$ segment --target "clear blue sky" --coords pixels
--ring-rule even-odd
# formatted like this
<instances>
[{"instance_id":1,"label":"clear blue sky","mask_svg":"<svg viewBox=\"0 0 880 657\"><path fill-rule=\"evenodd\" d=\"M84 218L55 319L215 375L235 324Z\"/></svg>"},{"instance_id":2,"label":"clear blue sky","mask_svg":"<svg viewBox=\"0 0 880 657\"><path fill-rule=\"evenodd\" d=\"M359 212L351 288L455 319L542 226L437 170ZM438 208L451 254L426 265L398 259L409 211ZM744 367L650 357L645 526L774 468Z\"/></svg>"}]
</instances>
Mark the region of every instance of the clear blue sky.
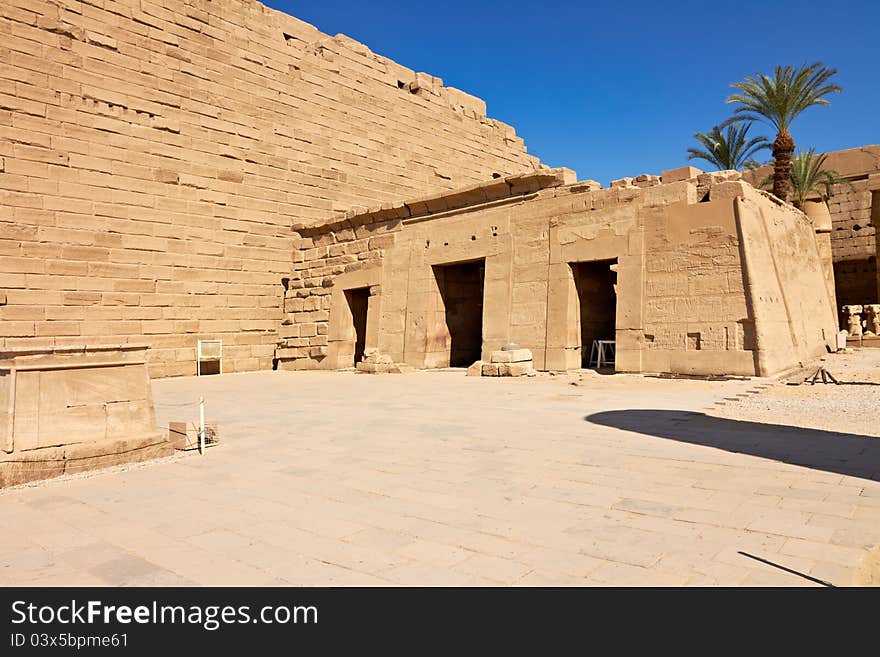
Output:
<instances>
[{"instance_id":1,"label":"clear blue sky","mask_svg":"<svg viewBox=\"0 0 880 657\"><path fill-rule=\"evenodd\" d=\"M541 3L532 1L484 2L453 0L398 2L386 0L267 0L267 4L308 22L328 34L344 33L403 65L441 77L445 83L486 99L489 116L513 125L530 150L548 165L572 167L581 179L609 180L684 165L694 131L706 131L729 116L730 108L725 102L731 82L757 72L772 72L774 65L820 61L839 70L837 80L845 92L831 97L831 107L809 109L796 121L792 133L798 146L826 151L880 143L880 0L850 0L846 2L774 0L726 2L686 1ZM753 132L773 137L771 128L756 127Z\"/></svg>"}]
</instances>

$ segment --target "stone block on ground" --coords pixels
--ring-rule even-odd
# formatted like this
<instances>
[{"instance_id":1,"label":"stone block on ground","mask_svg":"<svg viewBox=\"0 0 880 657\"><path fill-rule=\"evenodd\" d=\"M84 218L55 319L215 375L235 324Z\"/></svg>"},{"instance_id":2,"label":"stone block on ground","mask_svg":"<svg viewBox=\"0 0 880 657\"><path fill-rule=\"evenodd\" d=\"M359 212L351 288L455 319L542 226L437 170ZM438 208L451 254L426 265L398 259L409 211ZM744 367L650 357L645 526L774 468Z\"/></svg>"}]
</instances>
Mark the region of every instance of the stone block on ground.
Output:
<instances>
[{"instance_id":1,"label":"stone block on ground","mask_svg":"<svg viewBox=\"0 0 880 657\"><path fill-rule=\"evenodd\" d=\"M531 362L533 359L532 352L528 349L521 349L493 351L490 358L492 363L508 363Z\"/></svg>"},{"instance_id":2,"label":"stone block on ground","mask_svg":"<svg viewBox=\"0 0 880 657\"><path fill-rule=\"evenodd\" d=\"M503 363L498 365L499 369L499 376L535 376L536 374L535 370L533 369L531 361L527 362L511 363Z\"/></svg>"},{"instance_id":3,"label":"stone block on ground","mask_svg":"<svg viewBox=\"0 0 880 657\"><path fill-rule=\"evenodd\" d=\"M468 375L476 375L476 369L479 365L482 376L534 376L538 373L534 370L530 351L526 349L521 349L514 351L497 351L492 353L492 363L477 362L468 371ZM515 358L524 358L525 354L529 355L527 360L518 360L511 362L504 359L512 356ZM496 357L502 359L501 363L497 361Z\"/></svg>"},{"instance_id":4,"label":"stone block on ground","mask_svg":"<svg viewBox=\"0 0 880 657\"><path fill-rule=\"evenodd\" d=\"M0 351L0 488L82 471L170 455L173 451L164 436L156 430L151 389L146 370L147 344L132 344L11 347Z\"/></svg>"},{"instance_id":5,"label":"stone block on ground","mask_svg":"<svg viewBox=\"0 0 880 657\"><path fill-rule=\"evenodd\" d=\"M391 356L381 354L378 350L374 349L365 350L365 358L355 365L355 369L359 372L372 374L389 373L405 373L414 371L415 368L405 363L395 363Z\"/></svg>"}]
</instances>

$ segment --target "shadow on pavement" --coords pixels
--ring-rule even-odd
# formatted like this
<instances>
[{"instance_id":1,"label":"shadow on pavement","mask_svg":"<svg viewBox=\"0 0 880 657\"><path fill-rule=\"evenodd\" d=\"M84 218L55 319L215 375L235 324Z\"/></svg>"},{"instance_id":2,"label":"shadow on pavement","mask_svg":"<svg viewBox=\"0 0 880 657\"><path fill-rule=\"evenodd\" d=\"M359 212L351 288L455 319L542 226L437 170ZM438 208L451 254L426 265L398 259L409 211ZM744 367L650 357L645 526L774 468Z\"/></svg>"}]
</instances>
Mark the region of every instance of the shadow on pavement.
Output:
<instances>
[{"instance_id":1,"label":"shadow on pavement","mask_svg":"<svg viewBox=\"0 0 880 657\"><path fill-rule=\"evenodd\" d=\"M770 459L795 465L871 480L880 481L880 437L875 437L714 417L701 413L673 410L632 409L600 412L584 417L590 423L657 437Z\"/></svg>"}]
</instances>

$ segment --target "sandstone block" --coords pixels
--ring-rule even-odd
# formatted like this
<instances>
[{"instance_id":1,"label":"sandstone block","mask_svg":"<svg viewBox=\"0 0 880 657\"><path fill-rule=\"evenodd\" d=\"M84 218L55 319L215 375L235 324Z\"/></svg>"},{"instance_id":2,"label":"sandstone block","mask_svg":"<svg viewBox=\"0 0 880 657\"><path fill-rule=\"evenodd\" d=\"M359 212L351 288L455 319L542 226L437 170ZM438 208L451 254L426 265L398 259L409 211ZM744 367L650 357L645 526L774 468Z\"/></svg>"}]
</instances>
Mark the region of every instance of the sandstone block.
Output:
<instances>
[{"instance_id":1,"label":"sandstone block","mask_svg":"<svg viewBox=\"0 0 880 657\"><path fill-rule=\"evenodd\" d=\"M491 363L508 363L531 362L533 358L532 352L528 349L517 349L509 351L492 351L490 358Z\"/></svg>"},{"instance_id":2,"label":"sandstone block","mask_svg":"<svg viewBox=\"0 0 880 657\"><path fill-rule=\"evenodd\" d=\"M704 171L692 166L685 166L674 169L666 170L661 173L661 179L663 184L683 181L697 178Z\"/></svg>"},{"instance_id":3,"label":"sandstone block","mask_svg":"<svg viewBox=\"0 0 880 657\"><path fill-rule=\"evenodd\" d=\"M523 376L532 374L534 371L530 360L529 362L509 363L505 363L499 364L499 376Z\"/></svg>"},{"instance_id":4,"label":"sandstone block","mask_svg":"<svg viewBox=\"0 0 880 657\"><path fill-rule=\"evenodd\" d=\"M397 364L392 362L388 363L378 363L362 361L356 364L356 370L360 372L369 373L404 373L414 371L414 368L406 364Z\"/></svg>"},{"instance_id":5,"label":"sandstone block","mask_svg":"<svg viewBox=\"0 0 880 657\"><path fill-rule=\"evenodd\" d=\"M710 200L714 200L726 198L741 197L746 196L748 186L746 183L732 180L718 183L713 185L710 189Z\"/></svg>"},{"instance_id":6,"label":"sandstone block","mask_svg":"<svg viewBox=\"0 0 880 657\"><path fill-rule=\"evenodd\" d=\"M145 365L146 345L131 344L98 346L85 346L81 340L63 347L55 337L55 345L10 347L0 349L0 388L5 388L4 413L6 421L14 423L17 432L0 432L0 486L45 478L62 474L163 455L170 453L170 444L155 430L152 397ZM17 380L14 392L3 386L11 374Z\"/></svg>"}]
</instances>

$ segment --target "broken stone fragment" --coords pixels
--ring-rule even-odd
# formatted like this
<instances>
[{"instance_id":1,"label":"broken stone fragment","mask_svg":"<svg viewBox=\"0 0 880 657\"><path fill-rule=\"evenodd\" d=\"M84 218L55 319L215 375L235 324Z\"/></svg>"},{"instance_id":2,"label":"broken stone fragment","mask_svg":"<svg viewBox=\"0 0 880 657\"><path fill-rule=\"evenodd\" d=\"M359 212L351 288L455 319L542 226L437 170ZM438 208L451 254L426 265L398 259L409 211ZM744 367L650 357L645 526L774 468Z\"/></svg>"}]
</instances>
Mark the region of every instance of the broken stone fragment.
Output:
<instances>
[{"instance_id":1,"label":"broken stone fragment","mask_svg":"<svg viewBox=\"0 0 880 657\"><path fill-rule=\"evenodd\" d=\"M466 376L481 376L482 374L483 361L477 361L467 368Z\"/></svg>"},{"instance_id":2,"label":"broken stone fragment","mask_svg":"<svg viewBox=\"0 0 880 657\"><path fill-rule=\"evenodd\" d=\"M375 352L370 354L370 360L365 359L357 363L355 367L358 372L374 374L385 373L406 373L414 371L416 369L406 363L394 363L391 356L379 355L377 351L373 350Z\"/></svg>"},{"instance_id":3,"label":"broken stone fragment","mask_svg":"<svg viewBox=\"0 0 880 657\"><path fill-rule=\"evenodd\" d=\"M499 376L520 376L529 375L533 370L531 361L527 362L509 363L502 363L498 365L499 371Z\"/></svg>"}]
</instances>

